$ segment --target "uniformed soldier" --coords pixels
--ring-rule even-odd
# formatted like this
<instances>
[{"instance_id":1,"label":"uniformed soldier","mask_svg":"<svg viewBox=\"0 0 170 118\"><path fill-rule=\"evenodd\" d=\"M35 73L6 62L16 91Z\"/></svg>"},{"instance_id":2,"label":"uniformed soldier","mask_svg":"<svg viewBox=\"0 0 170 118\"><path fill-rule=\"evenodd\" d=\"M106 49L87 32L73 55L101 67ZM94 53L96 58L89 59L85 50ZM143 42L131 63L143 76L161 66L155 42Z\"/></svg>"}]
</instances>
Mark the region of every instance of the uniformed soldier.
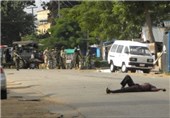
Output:
<instances>
[{"instance_id":1,"label":"uniformed soldier","mask_svg":"<svg viewBox=\"0 0 170 118\"><path fill-rule=\"evenodd\" d=\"M89 46L86 54L86 64L88 69L91 69L91 63L92 55L91 48Z\"/></svg>"},{"instance_id":2,"label":"uniformed soldier","mask_svg":"<svg viewBox=\"0 0 170 118\"><path fill-rule=\"evenodd\" d=\"M48 53L48 58L47 65L47 69L53 69L53 57L52 53L53 55L51 48Z\"/></svg>"},{"instance_id":3,"label":"uniformed soldier","mask_svg":"<svg viewBox=\"0 0 170 118\"><path fill-rule=\"evenodd\" d=\"M60 64L60 50L57 48L55 48L56 56L56 65L59 70L60 68L61 65Z\"/></svg>"},{"instance_id":4,"label":"uniformed soldier","mask_svg":"<svg viewBox=\"0 0 170 118\"><path fill-rule=\"evenodd\" d=\"M48 69L48 65L49 55L49 51L48 47L44 50L43 54L45 67L46 68Z\"/></svg>"},{"instance_id":5,"label":"uniformed soldier","mask_svg":"<svg viewBox=\"0 0 170 118\"><path fill-rule=\"evenodd\" d=\"M16 69L19 71L19 67L20 69L19 65L21 57L20 58L18 46L15 46L13 52L13 61L14 59Z\"/></svg>"},{"instance_id":6,"label":"uniformed soldier","mask_svg":"<svg viewBox=\"0 0 170 118\"><path fill-rule=\"evenodd\" d=\"M61 47L60 56L60 62L62 69L65 69L66 67L66 54L64 50L64 46Z\"/></svg>"},{"instance_id":7,"label":"uniformed soldier","mask_svg":"<svg viewBox=\"0 0 170 118\"><path fill-rule=\"evenodd\" d=\"M73 57L74 68L77 69L79 69L80 59L81 57L82 59L81 53L80 55L80 50L76 48L75 49Z\"/></svg>"},{"instance_id":8,"label":"uniformed soldier","mask_svg":"<svg viewBox=\"0 0 170 118\"><path fill-rule=\"evenodd\" d=\"M12 60L11 55L9 50L8 47L4 53L6 54L4 54L5 56L5 65L7 65L10 69L11 61L12 61L11 58ZM1 61L1 63L2 63L2 62Z\"/></svg>"},{"instance_id":9,"label":"uniformed soldier","mask_svg":"<svg viewBox=\"0 0 170 118\"><path fill-rule=\"evenodd\" d=\"M55 53L57 53L55 49L52 49L51 53L52 59L52 69L56 68L56 58L57 54Z\"/></svg>"}]
</instances>

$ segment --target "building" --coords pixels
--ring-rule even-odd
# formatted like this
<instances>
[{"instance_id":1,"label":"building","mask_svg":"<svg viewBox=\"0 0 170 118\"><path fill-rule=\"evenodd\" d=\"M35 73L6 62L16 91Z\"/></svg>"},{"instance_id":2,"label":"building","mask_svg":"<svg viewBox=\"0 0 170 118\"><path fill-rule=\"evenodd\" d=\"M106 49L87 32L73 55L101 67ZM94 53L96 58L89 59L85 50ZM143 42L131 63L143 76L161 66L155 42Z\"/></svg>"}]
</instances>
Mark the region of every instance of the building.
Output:
<instances>
[{"instance_id":1,"label":"building","mask_svg":"<svg viewBox=\"0 0 170 118\"><path fill-rule=\"evenodd\" d=\"M48 21L48 14L51 12L48 10L40 10L42 11L37 11L37 34L46 34L51 25Z\"/></svg>"},{"instance_id":2,"label":"building","mask_svg":"<svg viewBox=\"0 0 170 118\"><path fill-rule=\"evenodd\" d=\"M165 28L155 27L152 28L154 38L155 40L155 42L158 48L158 52L161 52L162 51L162 47L164 36ZM142 38L144 41L145 42L149 41L149 32L148 27L142 27ZM153 50L154 50L154 48L152 45L153 48L152 47L151 52L155 53L154 52Z\"/></svg>"},{"instance_id":3,"label":"building","mask_svg":"<svg viewBox=\"0 0 170 118\"><path fill-rule=\"evenodd\" d=\"M152 53L155 55L154 51L155 49L155 44L156 44L157 46L158 51L157 54L157 59L156 59L158 62L158 66L161 71L164 67L162 67L169 64L164 62L166 62L165 57L163 60L164 55L166 55L164 49L162 49L166 46L165 45L168 47L169 45L166 43L169 41L168 37L166 42L165 40L166 32L166 28L164 27L154 27L152 28L154 39L155 39L155 43L154 45L154 43L149 43L149 47ZM143 38L145 42L147 42L149 38L149 31L147 27L143 27L142 30L142 38Z\"/></svg>"},{"instance_id":4,"label":"building","mask_svg":"<svg viewBox=\"0 0 170 118\"><path fill-rule=\"evenodd\" d=\"M103 60L107 61L108 53L112 44L113 44L116 39L112 39L114 40L103 42L102 44L101 51L101 55Z\"/></svg>"}]
</instances>

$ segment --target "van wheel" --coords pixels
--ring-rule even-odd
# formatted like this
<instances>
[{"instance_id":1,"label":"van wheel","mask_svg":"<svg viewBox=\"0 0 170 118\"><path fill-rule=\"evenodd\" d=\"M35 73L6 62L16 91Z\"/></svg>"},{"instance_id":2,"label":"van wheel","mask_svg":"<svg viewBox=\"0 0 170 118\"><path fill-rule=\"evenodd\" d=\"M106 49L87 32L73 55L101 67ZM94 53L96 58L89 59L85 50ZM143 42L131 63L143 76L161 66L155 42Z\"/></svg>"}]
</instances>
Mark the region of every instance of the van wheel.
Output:
<instances>
[{"instance_id":1,"label":"van wheel","mask_svg":"<svg viewBox=\"0 0 170 118\"><path fill-rule=\"evenodd\" d=\"M115 72L116 68L113 62L111 62L110 66L110 70L111 72Z\"/></svg>"},{"instance_id":2,"label":"van wheel","mask_svg":"<svg viewBox=\"0 0 170 118\"><path fill-rule=\"evenodd\" d=\"M127 72L127 68L125 64L123 62L121 69L121 70L123 73Z\"/></svg>"},{"instance_id":3,"label":"van wheel","mask_svg":"<svg viewBox=\"0 0 170 118\"><path fill-rule=\"evenodd\" d=\"M145 69L147 70L143 70L143 73L150 73L150 69Z\"/></svg>"},{"instance_id":4,"label":"van wheel","mask_svg":"<svg viewBox=\"0 0 170 118\"><path fill-rule=\"evenodd\" d=\"M137 71L134 69L132 69L131 72L134 73Z\"/></svg>"},{"instance_id":5,"label":"van wheel","mask_svg":"<svg viewBox=\"0 0 170 118\"><path fill-rule=\"evenodd\" d=\"M5 89L6 90L1 90L1 99L7 99L7 90Z\"/></svg>"}]
</instances>

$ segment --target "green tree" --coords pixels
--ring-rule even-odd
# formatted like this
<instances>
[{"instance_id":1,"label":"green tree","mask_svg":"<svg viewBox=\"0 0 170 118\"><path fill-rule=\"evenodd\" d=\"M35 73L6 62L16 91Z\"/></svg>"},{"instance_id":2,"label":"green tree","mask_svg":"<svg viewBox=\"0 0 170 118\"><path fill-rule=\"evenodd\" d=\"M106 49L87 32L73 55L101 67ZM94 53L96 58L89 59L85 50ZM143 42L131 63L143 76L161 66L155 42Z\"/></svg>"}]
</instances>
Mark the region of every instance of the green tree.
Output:
<instances>
[{"instance_id":1,"label":"green tree","mask_svg":"<svg viewBox=\"0 0 170 118\"><path fill-rule=\"evenodd\" d=\"M34 5L35 1L1 1L1 43L4 44L11 45L13 41L17 41L21 40L21 36L23 36L27 34L30 34L34 32L33 30L35 26L34 25L34 18L32 14L27 14L24 10L27 6Z\"/></svg>"},{"instance_id":2,"label":"green tree","mask_svg":"<svg viewBox=\"0 0 170 118\"><path fill-rule=\"evenodd\" d=\"M102 40L104 40L113 39L111 38L130 40L134 38L139 38L142 30L142 26L147 25L150 30L149 29L150 38L150 42L154 42L154 39L152 31L152 26L157 24L163 20L164 20L168 19L169 7L169 2L163 2L159 1L155 2L149 1L139 1L141 2L136 1L132 2L128 1L83 1L82 3L74 6L70 8L62 9L61 12L61 18L55 20L57 24L53 27L52 32L53 37L58 38L57 40L64 41L68 42L68 38L71 42L76 42L74 40L70 40L68 37L70 37L73 35L69 35L65 38L60 38L63 36L65 37L69 30L68 30L70 26L74 29L73 25L71 25L71 21L72 22L81 28L79 30L80 31L82 36L78 35L84 39L87 38L92 42L98 42ZM76 29L74 32L77 31ZM70 41L69 44L71 44Z\"/></svg>"},{"instance_id":3,"label":"green tree","mask_svg":"<svg viewBox=\"0 0 170 118\"><path fill-rule=\"evenodd\" d=\"M82 33L83 31L83 36L85 39L89 39L90 42L98 42L100 38L101 39L105 39L114 34L110 31L114 28L109 25L111 24L107 24L108 22L108 20L114 20L113 15L109 13L113 12L112 11L112 2L101 2L86 1L79 5L77 5L71 8L62 14L63 17L71 18L78 23L81 28ZM108 25L109 27L109 28L107 27Z\"/></svg>"},{"instance_id":4,"label":"green tree","mask_svg":"<svg viewBox=\"0 0 170 118\"><path fill-rule=\"evenodd\" d=\"M82 33L80 28L78 24L78 23L71 19L63 18L58 18L60 19L56 19L56 25L54 25L50 30L51 34L51 38L52 37L56 39L55 42L59 42L63 44L69 46L67 47L72 47L72 48L81 43L82 37L81 38Z\"/></svg>"},{"instance_id":5,"label":"green tree","mask_svg":"<svg viewBox=\"0 0 170 118\"><path fill-rule=\"evenodd\" d=\"M139 32L141 31L141 27L145 25L148 27L150 36L149 41L151 42L155 42L152 31L152 26L157 25L163 20L167 19L169 16L167 15L170 11L169 12L170 2L151 1L144 1L126 2L120 1L122 2L116 2L116 3L113 8L113 13L117 15L117 17L123 27L125 23L125 28L123 28L126 33L126 29L127 31L127 33L132 34L134 30L133 29L133 28ZM129 32L133 31L132 32L132 33Z\"/></svg>"},{"instance_id":6,"label":"green tree","mask_svg":"<svg viewBox=\"0 0 170 118\"><path fill-rule=\"evenodd\" d=\"M150 27L156 24L167 17L168 15L169 9L168 11L169 6L169 2L164 2L156 1L158 2L146 1L139 1L141 2L136 1L132 2L122 1L86 1L81 4L71 9L72 13L70 17L76 18L82 30L86 31L88 30L91 35L96 37L98 36L103 39L109 37L109 38L126 39L130 39L139 37L139 33L141 32L141 27L145 24ZM150 39L152 43L155 40L151 39Z\"/></svg>"}]
</instances>

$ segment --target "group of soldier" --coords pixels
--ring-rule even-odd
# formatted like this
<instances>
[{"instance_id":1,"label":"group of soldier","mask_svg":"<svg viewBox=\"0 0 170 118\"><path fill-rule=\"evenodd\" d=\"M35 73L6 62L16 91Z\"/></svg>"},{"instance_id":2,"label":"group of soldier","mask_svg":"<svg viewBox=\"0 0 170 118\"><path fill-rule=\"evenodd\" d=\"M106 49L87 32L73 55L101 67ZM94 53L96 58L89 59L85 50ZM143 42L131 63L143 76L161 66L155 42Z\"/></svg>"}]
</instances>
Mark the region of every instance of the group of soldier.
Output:
<instances>
[{"instance_id":1,"label":"group of soldier","mask_svg":"<svg viewBox=\"0 0 170 118\"><path fill-rule=\"evenodd\" d=\"M67 69L67 57L68 55L66 54L64 46L63 45L60 49L58 48L52 49L46 48L43 52L43 58L44 64L46 69ZM89 69L93 66L91 66L92 64L91 65L92 54L90 48L90 46L87 50L87 52L85 56L83 56L79 48L75 48L74 51L74 55L73 53L72 58L70 64L70 69L73 68L78 69L82 69L80 68L85 67ZM19 53L19 49L18 46L15 46L13 49L13 57L12 57L15 64L16 69L19 70L20 68L19 64L21 59L21 57ZM7 54L6 56L8 56Z\"/></svg>"},{"instance_id":2,"label":"group of soldier","mask_svg":"<svg viewBox=\"0 0 170 118\"><path fill-rule=\"evenodd\" d=\"M18 48L20 47L17 45L15 45L10 49L7 48L4 52L4 61L3 66L7 66L7 64L9 68L14 65L16 66L14 67L18 70L21 68L26 67L24 66L28 65L28 60L29 62L29 63L35 59L36 57L35 51L37 50L32 51L30 57L29 56L27 60L21 56L21 54L22 48ZM26 54L26 58L28 55L29 54Z\"/></svg>"},{"instance_id":3,"label":"group of soldier","mask_svg":"<svg viewBox=\"0 0 170 118\"><path fill-rule=\"evenodd\" d=\"M66 54L64 52L64 47L62 47L60 51L58 48L52 49L46 48L43 53L44 62L46 70L47 69L52 69L56 68L61 69L59 68L65 69L65 58Z\"/></svg>"},{"instance_id":4,"label":"group of soldier","mask_svg":"<svg viewBox=\"0 0 170 118\"><path fill-rule=\"evenodd\" d=\"M61 69L65 69L67 68L67 64L66 62L67 58L67 54L66 54L64 46L62 47L60 48L62 49L54 48L56 49L52 49L46 48L43 53L44 60L44 64L46 69L54 69L56 68ZM91 67L91 60L92 56L90 48L88 48L87 53L84 59L83 54L82 56L81 52L79 48L75 48L74 51L73 57L70 64L72 64L69 66L71 66L70 68L80 69L82 66L86 66L89 70ZM82 59L83 61L85 64L82 63Z\"/></svg>"},{"instance_id":5,"label":"group of soldier","mask_svg":"<svg viewBox=\"0 0 170 118\"><path fill-rule=\"evenodd\" d=\"M2 58L1 62L2 60L2 65L4 66L8 66L10 69L10 65L12 65L14 63L17 70L19 70L19 62L21 58L19 54L18 46L14 46L12 52L11 51L8 47L5 51L4 49L4 53L2 54Z\"/></svg>"}]
</instances>

